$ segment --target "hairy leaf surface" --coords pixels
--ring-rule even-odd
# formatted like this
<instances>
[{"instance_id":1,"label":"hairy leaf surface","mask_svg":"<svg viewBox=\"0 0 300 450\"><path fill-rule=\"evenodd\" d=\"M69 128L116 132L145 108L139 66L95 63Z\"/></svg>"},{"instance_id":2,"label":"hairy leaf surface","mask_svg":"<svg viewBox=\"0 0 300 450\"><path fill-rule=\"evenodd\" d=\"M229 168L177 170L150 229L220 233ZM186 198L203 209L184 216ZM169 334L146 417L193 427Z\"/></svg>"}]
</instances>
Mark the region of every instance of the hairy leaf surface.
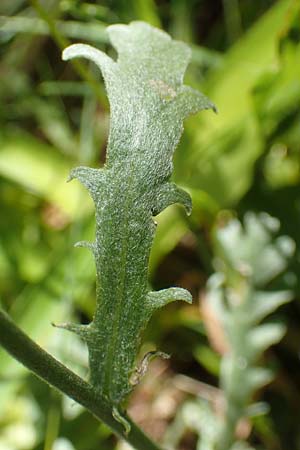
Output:
<instances>
[{"instance_id":1,"label":"hairy leaf surface","mask_svg":"<svg viewBox=\"0 0 300 450\"><path fill-rule=\"evenodd\" d=\"M129 26L115 25L108 28L109 37L118 54L117 62L97 49L83 44L76 44L67 48L62 55L65 60L77 57L84 57L94 62L101 69L110 102L111 119L106 166L102 169L79 167L71 172L70 179L78 178L89 191L95 203L96 217L96 238L94 243L78 243L91 249L95 257L97 276L97 305L93 321L88 326L70 325L64 327L80 334L87 343L89 351L91 383L114 404L119 405L132 388L129 381L133 370L142 332L155 309L175 300L191 301L191 295L184 289L172 288L156 292L148 292L148 261L155 230L153 217L173 203L181 203L190 213L191 203L190 196L169 180L172 170L172 156L183 129L183 120L190 114L205 109L215 109L213 104L202 94L183 84L183 78L190 56L190 50L185 44L172 40L167 34L141 22L133 22Z\"/></svg>"}]
</instances>

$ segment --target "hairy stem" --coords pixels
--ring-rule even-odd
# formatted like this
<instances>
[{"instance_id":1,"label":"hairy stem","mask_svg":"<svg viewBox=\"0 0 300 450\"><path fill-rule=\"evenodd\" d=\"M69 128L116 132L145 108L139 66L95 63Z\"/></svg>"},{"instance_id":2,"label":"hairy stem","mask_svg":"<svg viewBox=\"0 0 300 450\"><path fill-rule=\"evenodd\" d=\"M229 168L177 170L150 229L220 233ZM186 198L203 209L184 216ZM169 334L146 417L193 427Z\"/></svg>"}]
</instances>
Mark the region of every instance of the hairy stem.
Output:
<instances>
[{"instance_id":1,"label":"hairy stem","mask_svg":"<svg viewBox=\"0 0 300 450\"><path fill-rule=\"evenodd\" d=\"M0 309L0 343L4 349L42 380L67 395L90 411L95 417L110 427L115 434L124 439L130 444L138 450L160 450L160 447L153 442L150 438L146 436L140 428L126 416L131 428L130 432L126 435L123 427L119 422L115 420L112 414L113 406L108 403L92 386L70 370L45 351L26 335L22 330L17 327L11 319L4 311Z\"/></svg>"}]
</instances>

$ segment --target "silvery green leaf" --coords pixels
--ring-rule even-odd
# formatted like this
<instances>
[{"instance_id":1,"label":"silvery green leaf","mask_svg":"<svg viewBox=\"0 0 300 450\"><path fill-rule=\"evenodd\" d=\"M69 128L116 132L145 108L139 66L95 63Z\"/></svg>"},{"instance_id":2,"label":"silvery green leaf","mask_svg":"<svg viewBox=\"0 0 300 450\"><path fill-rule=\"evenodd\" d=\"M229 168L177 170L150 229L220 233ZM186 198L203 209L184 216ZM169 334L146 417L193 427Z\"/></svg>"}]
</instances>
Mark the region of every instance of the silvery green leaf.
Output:
<instances>
[{"instance_id":1,"label":"silvery green leaf","mask_svg":"<svg viewBox=\"0 0 300 450\"><path fill-rule=\"evenodd\" d=\"M253 213L246 213L244 220L244 226L236 219L231 220L226 226L217 230L216 238L225 262L230 267L243 275L250 277L256 285L263 285L272 279L284 270L287 266L287 261L294 251L295 245L291 238L284 236L274 240L273 237L274 231L278 231L279 225L277 220L266 214L256 215Z\"/></svg>"},{"instance_id":2,"label":"silvery green leaf","mask_svg":"<svg viewBox=\"0 0 300 450\"><path fill-rule=\"evenodd\" d=\"M96 221L96 237L94 243L77 243L92 250L96 262L97 280L97 304L93 321L87 326L63 324L64 328L78 333L86 342L89 350L90 376L92 385L111 402L118 406L131 390L130 379L140 345L141 335L154 310L174 300L184 300L191 303L191 295L182 288L172 288L158 292L149 292L148 281L148 262L155 231L154 216L173 203L181 203L190 214L191 200L189 195L169 180L173 166L172 162L173 154L183 130L183 121L189 114L206 109L215 109L214 105L202 94L183 84L184 74L190 58L191 51L185 44L173 40L165 33L143 22L134 22L128 25L114 25L107 28L110 40L118 55L116 61L97 49L85 44L74 44L63 51L63 59L67 60L80 57L87 58L96 64L102 72L109 99L111 119L106 163L103 169L80 167L72 170L70 179L76 178L87 188L95 203ZM114 413L117 418L119 413L115 407Z\"/></svg>"},{"instance_id":3,"label":"silvery green leaf","mask_svg":"<svg viewBox=\"0 0 300 450\"><path fill-rule=\"evenodd\" d=\"M285 333L286 329L285 326L279 323L268 323L270 324L265 324L257 326L249 331L247 339L248 339L248 344L251 350L251 354L255 357L259 355L265 350L272 345L280 341Z\"/></svg>"}]
</instances>

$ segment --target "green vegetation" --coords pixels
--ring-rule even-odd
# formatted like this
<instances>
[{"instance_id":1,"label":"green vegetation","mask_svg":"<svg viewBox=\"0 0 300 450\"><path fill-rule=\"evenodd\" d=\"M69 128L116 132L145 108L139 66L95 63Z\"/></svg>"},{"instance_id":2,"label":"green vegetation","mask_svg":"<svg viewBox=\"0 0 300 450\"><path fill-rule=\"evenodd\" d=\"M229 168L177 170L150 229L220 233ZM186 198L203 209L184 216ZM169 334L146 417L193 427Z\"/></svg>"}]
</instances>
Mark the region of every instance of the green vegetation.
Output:
<instances>
[{"instance_id":1,"label":"green vegetation","mask_svg":"<svg viewBox=\"0 0 300 450\"><path fill-rule=\"evenodd\" d=\"M300 412L298 344L299 340L300 156L299 102L300 98L300 6L297 0L210 1L108 1L100 2L3 0L0 6L1 69L0 76L0 185L1 195L0 244L0 303L16 324L44 348L84 379L89 379L87 347L79 336L53 328L50 323L90 323L100 303L95 304L95 268L91 252L71 248L76 241L94 241L94 206L79 182L65 183L71 169L80 166L101 167L107 160L107 167L96 172L108 173L115 159L111 128L107 157L105 153L110 114L104 86L94 65L87 66L83 60L61 61L61 50L73 42L91 43L115 61L117 55L109 43L108 25L141 20L166 30L174 38L186 42L192 49L191 62L184 83L204 93L217 105L219 113L205 112L185 120L185 132L175 153L173 181L191 195L193 208L189 217L179 205L170 206L156 217L158 224L150 256L150 288L143 277L143 293L179 286L193 293L193 305L176 302L156 311L143 335L143 343L139 352L140 330L149 319L140 322L132 336L129 362L121 366L116 345L101 356L111 360L110 370L104 376L105 395L118 404L128 395L128 373L143 356L158 349L172 357L167 360L158 358L150 364L146 374L122 406L156 441L170 447L199 449L235 448L276 449L298 449L300 439L297 418ZM108 429L86 412L48 388L5 353L0 351L0 449L9 450L82 450L122 447ZM155 100L172 104L173 87L166 91L164 85L155 83L146 104L154 110ZM116 192L120 184L118 213L123 217L126 175L125 169L110 184ZM156 127L181 127L175 120L164 123L158 118L151 138L162 139ZM108 412L108 422L121 435L125 429ZM135 82L126 89L119 87L119 94L126 98L135 88ZM119 105L129 115L134 108L130 101ZM162 155L155 163L158 170L167 164ZM128 56L124 62L129 71L134 70L134 64ZM102 329L109 335L113 320ZM142 243L149 253L151 238ZM104 265L104 269L111 274L116 268ZM170 172L161 173L162 181L166 180ZM85 172L73 169L78 178ZM130 206L130 220L135 218ZM153 68L160 73L164 66Z\"/></svg>"},{"instance_id":2,"label":"green vegetation","mask_svg":"<svg viewBox=\"0 0 300 450\"><path fill-rule=\"evenodd\" d=\"M188 47L178 42L170 40L169 36L143 22L133 22L130 26L116 25L108 28L109 36L118 53L117 63L95 48L80 43L64 49L63 58L85 57L95 62L103 74L110 102L111 119L106 162L104 170L81 167L72 170L70 178L78 178L89 191L95 203L96 217L96 239L94 243L80 241L76 246L85 246L92 250L96 261L97 277L97 305L93 321L88 325L63 325L68 329L75 332L85 340L89 349L90 375L92 385L118 408L122 401L132 389L130 379L140 342L141 333L155 310L175 300L184 300L191 304L192 297L185 289L172 288L150 293L148 286L148 268L150 252L156 226L151 219L173 203L182 203L189 213L191 209L191 199L187 193L169 181L171 175L173 151L179 140L183 130L183 119L193 112L214 107L204 96L191 88L182 85L183 76L190 54Z\"/></svg>"}]
</instances>

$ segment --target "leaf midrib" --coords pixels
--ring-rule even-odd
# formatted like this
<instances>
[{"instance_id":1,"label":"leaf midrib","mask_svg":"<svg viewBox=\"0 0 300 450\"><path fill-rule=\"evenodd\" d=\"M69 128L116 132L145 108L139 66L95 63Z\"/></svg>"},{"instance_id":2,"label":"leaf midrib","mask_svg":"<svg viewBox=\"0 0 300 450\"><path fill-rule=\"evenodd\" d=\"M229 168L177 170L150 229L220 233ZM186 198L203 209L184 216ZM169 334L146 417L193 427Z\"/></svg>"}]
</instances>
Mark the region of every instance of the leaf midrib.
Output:
<instances>
[{"instance_id":1,"label":"leaf midrib","mask_svg":"<svg viewBox=\"0 0 300 450\"><path fill-rule=\"evenodd\" d=\"M124 289L127 270L128 239L129 233L129 206L132 201L133 195L129 195L133 193L131 189L133 178L133 168L128 176L127 192L127 196L124 208L124 231L122 239L122 246L119 288L115 305L113 317L114 318L113 323L111 341L111 345L108 346L107 351L107 355L105 367L107 369L105 375L105 385L108 387L109 395L113 393L113 381L119 377L114 377L113 371L114 361L117 361L116 354L116 346L119 335L122 331L119 325L121 316L124 293Z\"/></svg>"}]
</instances>

